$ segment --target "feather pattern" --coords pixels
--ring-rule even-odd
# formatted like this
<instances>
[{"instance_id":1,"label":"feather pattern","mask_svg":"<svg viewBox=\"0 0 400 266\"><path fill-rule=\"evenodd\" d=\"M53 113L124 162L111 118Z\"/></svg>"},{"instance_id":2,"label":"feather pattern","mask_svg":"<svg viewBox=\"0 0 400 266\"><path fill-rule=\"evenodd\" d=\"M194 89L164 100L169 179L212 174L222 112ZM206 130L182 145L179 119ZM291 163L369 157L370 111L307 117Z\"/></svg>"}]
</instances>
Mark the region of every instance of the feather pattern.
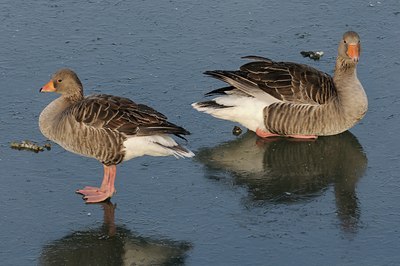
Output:
<instances>
[{"instance_id":1,"label":"feather pattern","mask_svg":"<svg viewBox=\"0 0 400 266\"><path fill-rule=\"evenodd\" d=\"M100 187L87 186L75 192L82 195L87 203L101 202L113 196L115 192L116 165L122 162L142 155L159 156L175 156L176 158L193 157L193 152L178 144L170 135L174 135L181 138L190 134L187 130L168 121L166 116L146 105L138 104L127 98L103 94L84 97L82 84L75 72L69 69L61 69L52 76L50 81L41 88L39 92L56 92L62 95L47 106L41 113L39 117L39 126L42 134L69 151L99 160L103 165L104 171L103 180Z\"/></svg>"},{"instance_id":2,"label":"feather pattern","mask_svg":"<svg viewBox=\"0 0 400 266\"><path fill-rule=\"evenodd\" d=\"M353 32L349 32L344 35L339 45L339 50L334 78L328 74L306 65L289 62L276 62L264 57L256 56L248 56L244 58L254 60L243 65L237 71L226 71L222 70L206 71L205 74L228 83L229 86L209 92L207 96L216 95L220 96L210 101L194 103L193 107L200 111L208 113L216 117L241 123L253 131L260 129L267 132L280 135L334 135L349 129L364 116L367 109L367 98L361 84L356 76L356 65L358 58L350 58L345 50L346 46L352 43L359 46L359 36Z\"/></svg>"},{"instance_id":3,"label":"feather pattern","mask_svg":"<svg viewBox=\"0 0 400 266\"><path fill-rule=\"evenodd\" d=\"M148 154L158 156L174 155L178 157L189 157L194 156L192 152L176 143L169 135L170 134L180 137L190 134L187 130L168 121L166 116L150 107L143 104L138 104L127 98L104 94L92 95L85 97L68 92L52 102L42 112L39 119L40 128L43 134L69 151L82 155L95 158L105 165L116 165L125 160L141 155L147 155L146 147L149 148L149 153L159 149L156 154ZM133 142L132 138L145 137L145 141ZM140 149L140 153L134 152L127 149ZM132 145L132 143L146 146L140 147ZM129 158L125 156L129 152Z\"/></svg>"},{"instance_id":4,"label":"feather pattern","mask_svg":"<svg viewBox=\"0 0 400 266\"><path fill-rule=\"evenodd\" d=\"M159 134L173 134L178 136L191 134L187 130L167 121L167 117L159 112L148 106L141 104L137 104L129 99L105 94L88 96L78 103L72 106L66 111L64 115L73 116L77 121L96 128L103 128L112 130L118 132L124 136L133 136L131 135L143 136Z\"/></svg>"}]
</instances>

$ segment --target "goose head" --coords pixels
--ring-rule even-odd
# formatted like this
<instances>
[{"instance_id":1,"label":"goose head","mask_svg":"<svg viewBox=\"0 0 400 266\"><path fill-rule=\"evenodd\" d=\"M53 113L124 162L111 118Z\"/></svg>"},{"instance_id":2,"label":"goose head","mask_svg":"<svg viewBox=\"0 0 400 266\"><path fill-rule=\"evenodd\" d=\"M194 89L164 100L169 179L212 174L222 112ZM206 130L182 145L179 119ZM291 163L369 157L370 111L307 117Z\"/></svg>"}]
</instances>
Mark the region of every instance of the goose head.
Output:
<instances>
[{"instance_id":1,"label":"goose head","mask_svg":"<svg viewBox=\"0 0 400 266\"><path fill-rule=\"evenodd\" d=\"M83 86L76 73L70 69L64 68L66 69L61 69L54 73L51 78L49 82L43 86L40 90L40 92L54 92L59 93L63 96L69 98L83 98Z\"/></svg>"},{"instance_id":2,"label":"goose head","mask_svg":"<svg viewBox=\"0 0 400 266\"><path fill-rule=\"evenodd\" d=\"M359 36L356 32L352 31L347 31L349 32L344 33L342 40L339 43L338 52L338 56L345 60L346 62L350 64L351 63L356 64L358 63L361 51L360 37Z\"/></svg>"}]
</instances>

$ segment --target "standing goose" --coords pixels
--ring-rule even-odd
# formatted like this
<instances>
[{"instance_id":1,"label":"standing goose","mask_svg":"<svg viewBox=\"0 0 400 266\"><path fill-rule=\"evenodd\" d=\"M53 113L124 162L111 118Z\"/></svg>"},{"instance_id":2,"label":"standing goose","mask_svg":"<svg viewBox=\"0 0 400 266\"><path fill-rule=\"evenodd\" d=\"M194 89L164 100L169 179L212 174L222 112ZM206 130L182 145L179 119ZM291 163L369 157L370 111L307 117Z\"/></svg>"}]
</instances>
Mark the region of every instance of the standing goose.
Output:
<instances>
[{"instance_id":1,"label":"standing goose","mask_svg":"<svg viewBox=\"0 0 400 266\"><path fill-rule=\"evenodd\" d=\"M267 58L252 56L244 57L255 60L240 67L239 71L207 71L206 74L226 82L229 86L212 91L206 94L219 96L209 101L193 103L192 106L199 111L207 113L215 117L240 123L261 137L283 136L298 138L315 138L322 136L334 135L346 131L363 118L367 110L368 104L367 97L363 88L357 77L356 70L361 48L359 35L355 32L351 31L345 33L339 44L334 77L306 65L288 62L275 62Z\"/></svg>"},{"instance_id":2,"label":"standing goose","mask_svg":"<svg viewBox=\"0 0 400 266\"><path fill-rule=\"evenodd\" d=\"M41 113L39 119L39 126L42 134L68 151L99 160L104 165L104 176L100 188L94 187L86 187L75 192L83 195L87 203L101 202L111 197L115 191L114 183L116 175L116 165L122 162L142 155L161 156L190 157L195 156L191 151L177 144L169 135L170 133L179 137L190 134L187 130L167 121L167 117L146 105L135 103L129 99L105 94L95 95L84 97L82 84L75 72L69 69L61 69L54 74L49 82L41 88L39 92L56 92L62 95L51 102Z\"/></svg>"}]
</instances>

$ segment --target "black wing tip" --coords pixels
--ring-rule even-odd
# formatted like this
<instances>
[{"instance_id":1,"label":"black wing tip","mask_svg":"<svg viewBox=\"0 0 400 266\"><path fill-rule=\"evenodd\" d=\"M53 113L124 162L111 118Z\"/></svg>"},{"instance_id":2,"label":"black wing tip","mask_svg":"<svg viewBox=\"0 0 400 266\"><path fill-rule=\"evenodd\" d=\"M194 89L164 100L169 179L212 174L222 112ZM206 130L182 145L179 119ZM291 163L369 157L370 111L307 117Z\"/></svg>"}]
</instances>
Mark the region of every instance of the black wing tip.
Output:
<instances>
[{"instance_id":1,"label":"black wing tip","mask_svg":"<svg viewBox=\"0 0 400 266\"><path fill-rule=\"evenodd\" d=\"M203 72L203 74L210 76L217 77L219 77L227 75L238 72L240 72L240 70L235 71L217 70L208 70ZM244 56L240 58L244 59L248 59L258 61L260 61L272 63L274 61L270 59L265 57L259 56L250 55L248 56Z\"/></svg>"},{"instance_id":2,"label":"black wing tip","mask_svg":"<svg viewBox=\"0 0 400 266\"><path fill-rule=\"evenodd\" d=\"M216 89L205 94L205 96L222 95L226 95L227 93L225 92L233 90L235 88L232 86L227 86L229 87L225 87L217 89Z\"/></svg>"},{"instance_id":3,"label":"black wing tip","mask_svg":"<svg viewBox=\"0 0 400 266\"><path fill-rule=\"evenodd\" d=\"M265 57L259 56L250 55L248 56L244 56L240 58L244 59L248 59L257 61L272 62L274 61L270 59Z\"/></svg>"},{"instance_id":4,"label":"black wing tip","mask_svg":"<svg viewBox=\"0 0 400 266\"><path fill-rule=\"evenodd\" d=\"M188 140L180 134L174 134L175 136L186 141L187 143ZM189 134L185 134L185 135L189 135L190 133Z\"/></svg>"},{"instance_id":5,"label":"black wing tip","mask_svg":"<svg viewBox=\"0 0 400 266\"><path fill-rule=\"evenodd\" d=\"M172 134L179 138L185 140L187 143L187 139L182 135L191 135L191 133L187 130L182 127L177 126L179 127L176 128L180 131L178 132L176 132Z\"/></svg>"},{"instance_id":6,"label":"black wing tip","mask_svg":"<svg viewBox=\"0 0 400 266\"><path fill-rule=\"evenodd\" d=\"M182 127L176 125L168 122L167 124L142 127L138 128L140 129L135 133L139 136L146 136L160 134L168 134L175 135L179 137L182 137L179 135L190 135L191 133L187 130Z\"/></svg>"},{"instance_id":7,"label":"black wing tip","mask_svg":"<svg viewBox=\"0 0 400 266\"><path fill-rule=\"evenodd\" d=\"M219 70L212 70L210 71L206 71L202 73L209 76L219 76L223 74L223 73L227 71Z\"/></svg>"},{"instance_id":8,"label":"black wing tip","mask_svg":"<svg viewBox=\"0 0 400 266\"><path fill-rule=\"evenodd\" d=\"M180 128L181 132L177 133L180 135L192 135L190 134L192 133L187 130L181 127Z\"/></svg>"},{"instance_id":9,"label":"black wing tip","mask_svg":"<svg viewBox=\"0 0 400 266\"><path fill-rule=\"evenodd\" d=\"M226 78L230 78L234 79L238 76L246 75L245 74L243 71L239 70L230 71L228 70L214 70L212 71L205 71L204 74L205 74L212 77L226 82Z\"/></svg>"},{"instance_id":10,"label":"black wing tip","mask_svg":"<svg viewBox=\"0 0 400 266\"><path fill-rule=\"evenodd\" d=\"M205 101L196 103L196 105L200 108L204 108L219 109L228 108L232 106L227 106L219 104L213 100L209 100L211 101Z\"/></svg>"}]
</instances>

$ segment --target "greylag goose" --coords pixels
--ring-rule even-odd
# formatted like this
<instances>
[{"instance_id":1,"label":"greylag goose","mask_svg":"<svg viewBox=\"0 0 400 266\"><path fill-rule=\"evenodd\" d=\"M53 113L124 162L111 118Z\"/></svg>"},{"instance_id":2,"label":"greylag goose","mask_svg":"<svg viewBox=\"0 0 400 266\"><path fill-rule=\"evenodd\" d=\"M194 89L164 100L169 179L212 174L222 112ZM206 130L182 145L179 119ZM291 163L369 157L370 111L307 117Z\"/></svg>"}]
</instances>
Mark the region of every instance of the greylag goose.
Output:
<instances>
[{"instance_id":1,"label":"greylag goose","mask_svg":"<svg viewBox=\"0 0 400 266\"><path fill-rule=\"evenodd\" d=\"M116 165L122 162L142 155L161 156L190 157L195 156L191 151L177 144L170 134L183 138L182 136L191 134L185 129L167 121L167 117L148 106L136 103L126 98L103 94L84 97L82 84L76 73L69 69L61 69L54 74L49 82L41 88L39 92L56 92L62 95L47 106L41 113L39 119L39 126L43 135L61 146L68 151L99 160L104 165L104 174L102 183L100 187L86 187L75 192L83 195L87 203L101 202L111 197L115 191L114 183L116 175Z\"/></svg>"},{"instance_id":2,"label":"greylag goose","mask_svg":"<svg viewBox=\"0 0 400 266\"><path fill-rule=\"evenodd\" d=\"M333 77L325 73L306 65L289 62L275 62L266 58L254 56L244 57L256 61L242 65L238 71L208 71L204 73L229 84L229 86L211 91L205 95L215 95L219 96L209 101L193 103L192 106L199 111L207 113L215 117L240 123L261 137L283 136L298 138L315 138L322 136L334 135L347 130L356 124L365 115L368 105L367 97L363 88L357 77L356 68L359 58L361 49L359 36L356 32L350 31L345 33L339 43L336 65Z\"/></svg>"}]
</instances>

